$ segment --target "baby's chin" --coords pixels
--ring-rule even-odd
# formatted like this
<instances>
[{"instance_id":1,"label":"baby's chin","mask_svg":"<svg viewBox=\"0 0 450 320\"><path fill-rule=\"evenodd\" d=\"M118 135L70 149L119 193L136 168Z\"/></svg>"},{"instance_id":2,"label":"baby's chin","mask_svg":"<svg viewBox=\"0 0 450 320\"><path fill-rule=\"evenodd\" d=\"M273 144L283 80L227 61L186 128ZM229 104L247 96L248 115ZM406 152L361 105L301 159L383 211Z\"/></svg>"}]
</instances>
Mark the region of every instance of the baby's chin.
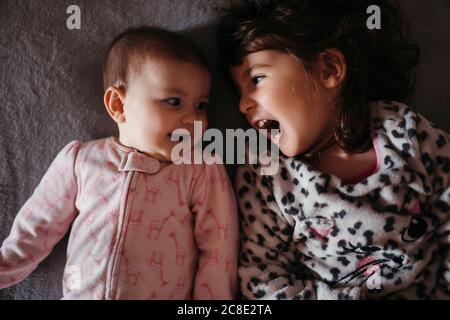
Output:
<instances>
[{"instance_id":1,"label":"baby's chin","mask_svg":"<svg viewBox=\"0 0 450 320\"><path fill-rule=\"evenodd\" d=\"M203 153L201 146L201 144L196 147L193 146L189 143L183 147L179 142L173 142L172 146L164 153L165 162L166 161L179 164L183 163L187 164L196 163L196 159L202 159ZM197 152L197 155L194 154Z\"/></svg>"}]
</instances>

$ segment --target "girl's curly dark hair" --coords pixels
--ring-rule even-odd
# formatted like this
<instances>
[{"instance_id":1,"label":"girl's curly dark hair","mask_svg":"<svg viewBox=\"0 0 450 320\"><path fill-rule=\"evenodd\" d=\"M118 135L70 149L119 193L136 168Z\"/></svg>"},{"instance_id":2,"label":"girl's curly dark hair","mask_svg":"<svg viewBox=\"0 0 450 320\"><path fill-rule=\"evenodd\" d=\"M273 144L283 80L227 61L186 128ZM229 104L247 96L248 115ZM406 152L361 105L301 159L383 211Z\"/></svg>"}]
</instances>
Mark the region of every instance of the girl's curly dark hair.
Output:
<instances>
[{"instance_id":1,"label":"girl's curly dark hair","mask_svg":"<svg viewBox=\"0 0 450 320\"><path fill-rule=\"evenodd\" d=\"M415 76L414 69L419 60L419 48L410 41L409 27L393 4L385 0L243 0L233 4L225 10L218 27L217 38L220 55L219 64L230 81L228 70L230 66L240 65L246 55L259 51L272 49L293 54L310 72L313 62L319 53L330 48L339 49L344 54L347 66L347 76L341 88L337 105L340 111L340 118L335 135L338 144L348 152L364 152L371 146L369 127L370 113L368 102L382 99L402 101L414 93ZM377 5L381 10L381 29L370 30L365 23L370 16L366 9L371 5Z\"/></svg>"}]
</instances>

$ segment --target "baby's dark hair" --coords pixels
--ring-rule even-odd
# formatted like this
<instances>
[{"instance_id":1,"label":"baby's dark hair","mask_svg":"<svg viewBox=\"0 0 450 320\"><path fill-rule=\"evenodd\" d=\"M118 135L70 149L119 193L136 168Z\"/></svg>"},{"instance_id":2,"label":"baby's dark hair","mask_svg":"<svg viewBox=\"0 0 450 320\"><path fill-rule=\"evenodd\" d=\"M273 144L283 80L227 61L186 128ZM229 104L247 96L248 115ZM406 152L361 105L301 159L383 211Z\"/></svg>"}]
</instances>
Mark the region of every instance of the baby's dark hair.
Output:
<instances>
[{"instance_id":1,"label":"baby's dark hair","mask_svg":"<svg viewBox=\"0 0 450 320\"><path fill-rule=\"evenodd\" d=\"M193 63L204 67L209 70L208 64L198 48L181 35L165 30L153 27L141 27L127 30L115 38L111 44L107 52L103 67L103 80L105 90L110 86L126 88L130 71L138 70L139 68L146 59L163 60L174 60Z\"/></svg>"},{"instance_id":2,"label":"baby's dark hair","mask_svg":"<svg viewBox=\"0 0 450 320\"><path fill-rule=\"evenodd\" d=\"M263 50L277 50L291 54L301 62L309 73L318 54L327 49L334 48L339 49L344 55L347 66L347 75L341 88L337 103L340 109L339 123L336 129L335 136L338 144L348 152L365 152L370 146L370 134L369 127L370 113L368 102L382 99L402 101L414 93L415 77L414 68L419 62L419 48L410 41L408 24L402 20L397 7L385 0L243 0L224 9L224 14L218 26L217 39L220 55L219 63L229 81L228 67L240 65L246 55ZM381 29L370 30L366 23L369 16L366 9L371 5L378 5L381 10Z\"/></svg>"}]
</instances>

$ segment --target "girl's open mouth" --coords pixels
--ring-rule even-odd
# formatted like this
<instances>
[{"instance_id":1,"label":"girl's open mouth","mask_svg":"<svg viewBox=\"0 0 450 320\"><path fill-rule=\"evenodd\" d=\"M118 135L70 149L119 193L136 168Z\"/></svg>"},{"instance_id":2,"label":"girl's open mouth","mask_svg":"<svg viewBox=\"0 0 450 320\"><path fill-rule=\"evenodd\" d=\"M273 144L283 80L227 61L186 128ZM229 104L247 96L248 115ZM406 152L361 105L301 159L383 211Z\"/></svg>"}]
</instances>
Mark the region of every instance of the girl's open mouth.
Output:
<instances>
[{"instance_id":1,"label":"girl's open mouth","mask_svg":"<svg viewBox=\"0 0 450 320\"><path fill-rule=\"evenodd\" d=\"M263 134L267 134L267 137L273 142L277 144L278 144L279 141L282 134L282 131L279 122L275 120L263 119L264 120L259 120L255 122L255 126L258 130L262 130Z\"/></svg>"}]
</instances>

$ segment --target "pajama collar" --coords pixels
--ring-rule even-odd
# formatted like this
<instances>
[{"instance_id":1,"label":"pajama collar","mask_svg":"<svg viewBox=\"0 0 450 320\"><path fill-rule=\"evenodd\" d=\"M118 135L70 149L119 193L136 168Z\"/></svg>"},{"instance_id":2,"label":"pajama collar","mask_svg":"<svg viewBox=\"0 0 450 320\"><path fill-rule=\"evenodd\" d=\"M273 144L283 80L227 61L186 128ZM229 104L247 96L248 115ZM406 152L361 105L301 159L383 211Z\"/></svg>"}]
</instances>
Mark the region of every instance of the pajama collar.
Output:
<instances>
[{"instance_id":1,"label":"pajama collar","mask_svg":"<svg viewBox=\"0 0 450 320\"><path fill-rule=\"evenodd\" d=\"M119 143L118 138L112 138L109 140L115 149L118 150L121 158L118 167L118 172L137 171L149 174L154 174L160 171L160 170L163 165L159 160L145 154L139 151L135 148L125 146Z\"/></svg>"}]
</instances>

